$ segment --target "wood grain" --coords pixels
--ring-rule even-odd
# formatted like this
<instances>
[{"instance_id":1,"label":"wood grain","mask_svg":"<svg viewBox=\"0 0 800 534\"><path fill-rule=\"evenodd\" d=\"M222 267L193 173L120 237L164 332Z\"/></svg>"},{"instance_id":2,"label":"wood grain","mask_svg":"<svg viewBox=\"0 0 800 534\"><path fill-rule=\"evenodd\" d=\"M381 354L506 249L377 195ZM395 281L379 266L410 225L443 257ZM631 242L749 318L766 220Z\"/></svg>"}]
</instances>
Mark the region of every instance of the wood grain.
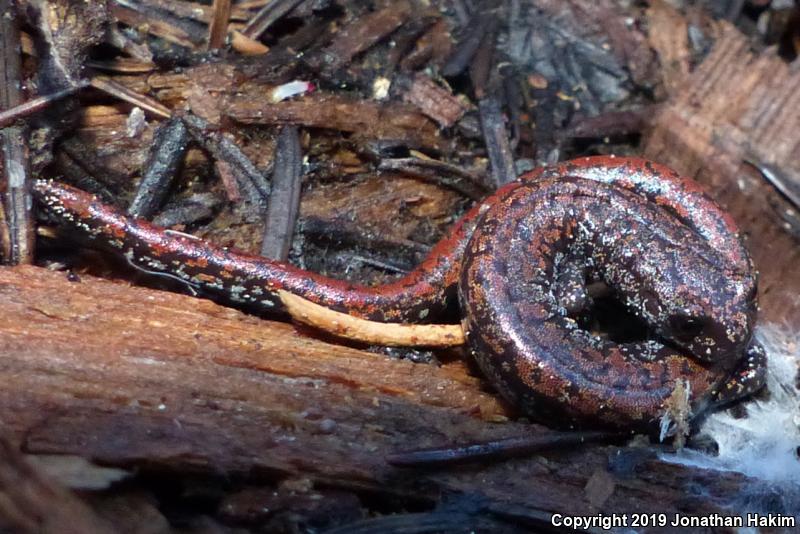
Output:
<instances>
[{"instance_id":1,"label":"wood grain","mask_svg":"<svg viewBox=\"0 0 800 534\"><path fill-rule=\"evenodd\" d=\"M644 144L644 155L695 178L710 187L713 196L729 210L746 235L748 244L760 273L760 300L763 319L793 325L800 324L800 301L797 297L800 281L798 238L788 232L780 211L789 209L788 203L749 166L742 161L746 158L753 158L781 169L790 178L800 180L800 93L800 69L793 69L772 51L757 54L751 50L747 38L727 23L720 23L716 42L710 53L660 111Z\"/></svg>"},{"instance_id":2,"label":"wood grain","mask_svg":"<svg viewBox=\"0 0 800 534\"><path fill-rule=\"evenodd\" d=\"M0 268L0 405L0 423L14 443L30 454L77 454L103 464L169 472L266 480L303 476L316 484L431 503L444 491L484 496L493 513L538 525L547 524L550 512L579 513L645 510L657 505L664 512L695 509L684 497L685 485L698 482L708 487L707 513L737 493L741 479L659 463L650 448L597 446L546 453L527 458L436 471L393 468L383 458L391 452L550 431L541 426L504 420L508 413L459 362L438 367L401 361L311 338L290 325L257 319L200 299L82 276L79 282L69 282L65 274L32 267ZM601 491L587 480L603 479Z\"/></svg>"}]
</instances>

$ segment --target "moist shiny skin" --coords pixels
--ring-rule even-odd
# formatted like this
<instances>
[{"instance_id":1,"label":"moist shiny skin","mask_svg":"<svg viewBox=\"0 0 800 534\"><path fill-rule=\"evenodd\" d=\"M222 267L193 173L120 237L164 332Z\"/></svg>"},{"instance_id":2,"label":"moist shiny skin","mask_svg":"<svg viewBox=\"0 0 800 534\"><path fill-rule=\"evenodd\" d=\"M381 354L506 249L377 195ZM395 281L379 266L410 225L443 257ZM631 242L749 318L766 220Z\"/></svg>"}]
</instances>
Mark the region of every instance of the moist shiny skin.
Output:
<instances>
[{"instance_id":1,"label":"moist shiny skin","mask_svg":"<svg viewBox=\"0 0 800 534\"><path fill-rule=\"evenodd\" d=\"M219 248L128 217L83 192L57 182L37 181L36 197L58 220L119 251L133 264L177 277L188 284L221 294L230 302L279 311L281 303L273 291L283 289L330 308L373 320L393 322L427 322L435 319L457 295L471 354L501 394L531 417L557 426L652 429L679 380L688 382L694 411L755 391L763 384L764 352L751 341L756 312L756 274L733 221L695 183L656 163L634 158L590 157L538 169L507 185L468 212L417 268L394 283L373 287L353 285L262 258ZM615 343L578 326L593 300L585 288L589 282L603 282L627 308L649 326L649 340L636 343Z\"/></svg>"}]
</instances>

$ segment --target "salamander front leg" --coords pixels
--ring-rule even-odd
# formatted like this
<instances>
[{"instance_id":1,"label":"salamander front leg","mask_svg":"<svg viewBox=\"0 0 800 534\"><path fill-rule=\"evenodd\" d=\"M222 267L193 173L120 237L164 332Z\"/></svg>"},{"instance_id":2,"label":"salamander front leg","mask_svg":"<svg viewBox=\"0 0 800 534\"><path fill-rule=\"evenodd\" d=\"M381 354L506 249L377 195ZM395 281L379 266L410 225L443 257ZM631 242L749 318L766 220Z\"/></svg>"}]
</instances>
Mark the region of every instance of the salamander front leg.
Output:
<instances>
[{"instance_id":1,"label":"salamander front leg","mask_svg":"<svg viewBox=\"0 0 800 534\"><path fill-rule=\"evenodd\" d=\"M745 357L741 360L728 381L723 383L714 393L711 406L715 408L724 407L760 391L766 384L767 359L765 350L759 343L754 341L747 350Z\"/></svg>"}]
</instances>

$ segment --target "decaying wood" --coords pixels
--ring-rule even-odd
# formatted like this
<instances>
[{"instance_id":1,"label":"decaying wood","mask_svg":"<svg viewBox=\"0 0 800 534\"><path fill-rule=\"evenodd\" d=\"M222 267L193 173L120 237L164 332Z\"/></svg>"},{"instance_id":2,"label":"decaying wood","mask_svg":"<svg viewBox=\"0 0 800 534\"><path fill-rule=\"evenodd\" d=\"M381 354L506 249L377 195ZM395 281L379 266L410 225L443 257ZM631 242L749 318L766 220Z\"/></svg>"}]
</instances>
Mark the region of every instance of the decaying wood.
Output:
<instances>
[{"instance_id":1,"label":"decaying wood","mask_svg":"<svg viewBox=\"0 0 800 534\"><path fill-rule=\"evenodd\" d=\"M452 127L463 115L467 110L465 103L457 98L451 91L437 84L428 76L418 73L414 78L408 81L408 90L403 93L403 100L412 104L419 108L422 113L436 121L441 126L447 128Z\"/></svg>"},{"instance_id":2,"label":"decaying wood","mask_svg":"<svg viewBox=\"0 0 800 534\"><path fill-rule=\"evenodd\" d=\"M649 29L648 39L654 49L659 52L660 75L666 91L671 95L678 90L689 72L691 56L687 35L688 27L688 21L676 8L664 0L655 0L647 12Z\"/></svg>"},{"instance_id":3,"label":"decaying wood","mask_svg":"<svg viewBox=\"0 0 800 534\"><path fill-rule=\"evenodd\" d=\"M190 48L201 45L201 39L199 35L194 35L177 17L167 16L163 13L148 13L144 6L123 5L112 1L109 5L110 12L118 21L133 27L145 26L148 32L178 45Z\"/></svg>"},{"instance_id":4,"label":"decaying wood","mask_svg":"<svg viewBox=\"0 0 800 534\"><path fill-rule=\"evenodd\" d=\"M449 190L387 170L378 177L362 177L347 183L322 185L304 194L300 209L301 217L308 223L325 226L328 233L358 233L370 238L371 248L387 248L385 244L392 243L397 247L404 245L416 245L415 249L422 251L413 240L418 238L421 243L432 245L437 241L443 231L447 231L455 218L454 214L458 212L460 197ZM380 241L384 243L383 247L375 246ZM386 217L386 213L392 213L393 217Z\"/></svg>"},{"instance_id":5,"label":"decaying wood","mask_svg":"<svg viewBox=\"0 0 800 534\"><path fill-rule=\"evenodd\" d=\"M789 177L800 181L800 91L800 70L793 69L773 52L757 54L750 50L748 39L727 23L721 23L713 50L659 112L644 145L645 156L668 165L710 187L715 196L729 211L748 237L747 243L760 272L760 301L763 319L795 325L800 321L800 299L796 298L800 285L800 250L797 237L788 232L780 212L791 207L773 188L748 165L744 163L744 159L755 159L779 168Z\"/></svg>"},{"instance_id":6,"label":"decaying wood","mask_svg":"<svg viewBox=\"0 0 800 534\"><path fill-rule=\"evenodd\" d=\"M33 263L34 236L33 216L30 207L32 201L28 184L30 177L28 150L27 128L19 124L0 129L0 180L4 185L0 200L0 248L0 261L10 264ZM23 99L23 79L22 75L19 22L18 18L14 13L13 2L3 0L0 4L0 10L4 13L0 22L0 109L6 110L22 104Z\"/></svg>"},{"instance_id":7,"label":"decaying wood","mask_svg":"<svg viewBox=\"0 0 800 534\"><path fill-rule=\"evenodd\" d=\"M71 492L50 479L34 466L30 464L18 450L4 439L0 439L0 532L12 532L20 534L102 534L114 532L110 524L94 514L90 508Z\"/></svg>"},{"instance_id":8,"label":"decaying wood","mask_svg":"<svg viewBox=\"0 0 800 534\"><path fill-rule=\"evenodd\" d=\"M256 100L249 96L231 98L227 113L232 119L243 124L254 125L277 125L294 124L314 128L328 128L345 132L350 132L363 139L376 139L401 140L413 146L444 150L446 145L440 136L436 124L412 107L401 104L384 104L369 100L362 100L342 95L317 92L310 95L293 100L276 103L266 103L262 100Z\"/></svg>"},{"instance_id":9,"label":"decaying wood","mask_svg":"<svg viewBox=\"0 0 800 534\"><path fill-rule=\"evenodd\" d=\"M27 339L28 348L19 351L18 357L37 360L33 353L63 344L66 350L58 358L80 357L86 350L97 351L95 362L81 361L88 369L110 364L109 357L144 361L166 380L166 362L158 363L168 354L183 360L179 366L191 365L201 360L213 361L220 366L253 369L293 379L326 380L332 383L361 385L374 392L383 392L421 402L484 414L488 418L501 417L506 413L493 396L481 391L479 381L466 375L464 367L457 362L438 369L425 369L409 363L392 362L379 355L313 340L296 331L291 325L260 320L200 299L189 299L169 293L132 288L86 277L82 282L60 286L54 282L66 281L66 275L33 269L19 271L3 270L0 282L6 291L20 289L16 284L30 284L27 290L44 292L41 296L4 293L4 300L15 302L26 315L25 321L5 314L4 340L13 343L14 332ZM32 331L24 332L25 322L40 323L45 328L37 334ZM128 374L133 368L117 361L115 373ZM131 291L142 301L137 305L124 295ZM105 318L100 322L87 320L96 313ZM167 391L156 388L151 392L157 397ZM197 385L197 391L212 395L211 391ZM64 321L77 323L64 331ZM363 368L353 374L350 363ZM55 292L66 291L62 298L55 298ZM49 327L40 321L46 317ZM49 330L53 337L46 340ZM142 381L153 379L141 376Z\"/></svg>"},{"instance_id":10,"label":"decaying wood","mask_svg":"<svg viewBox=\"0 0 800 534\"><path fill-rule=\"evenodd\" d=\"M537 425L505 421L506 411L458 361L439 367L400 361L314 339L290 325L262 320L199 299L81 276L81 281L70 282L65 274L25 266L0 270L0 382L0 424L27 453L78 454L103 464L231 477L242 474L258 481L302 476L313 484L429 502L445 491L464 492L487 499L486 511L533 525L547 524L550 512L577 514L658 510L665 513L715 510L738 492L742 476L713 474L660 463L647 448L588 447L487 464L434 471L394 468L387 464L384 456L395 451L550 431ZM686 484L701 483L706 494L685 499Z\"/></svg>"},{"instance_id":11,"label":"decaying wood","mask_svg":"<svg viewBox=\"0 0 800 534\"><path fill-rule=\"evenodd\" d=\"M365 15L345 26L339 31L333 41L322 53L320 59L324 63L323 70L331 74L344 65L348 64L357 54L361 53L396 30L413 13L413 7L408 0L395 0L391 2L386 2L382 9Z\"/></svg>"}]
</instances>

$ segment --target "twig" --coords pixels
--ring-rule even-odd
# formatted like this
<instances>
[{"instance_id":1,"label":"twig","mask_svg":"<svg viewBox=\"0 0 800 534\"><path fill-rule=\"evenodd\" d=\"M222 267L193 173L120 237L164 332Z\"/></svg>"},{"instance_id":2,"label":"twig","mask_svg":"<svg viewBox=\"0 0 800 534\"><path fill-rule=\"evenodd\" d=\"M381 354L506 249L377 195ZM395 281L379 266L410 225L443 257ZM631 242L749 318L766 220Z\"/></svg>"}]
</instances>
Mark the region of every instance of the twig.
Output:
<instances>
[{"instance_id":1,"label":"twig","mask_svg":"<svg viewBox=\"0 0 800 534\"><path fill-rule=\"evenodd\" d=\"M357 254L349 254L350 258L362 264L367 265L393 273L398 274L406 274L410 269L400 267L374 258L367 257Z\"/></svg>"},{"instance_id":2,"label":"twig","mask_svg":"<svg viewBox=\"0 0 800 534\"><path fill-rule=\"evenodd\" d=\"M32 99L8 109L3 110L0 114L0 128L8 126L18 119L28 116L44 109L54 102L60 99L70 95L87 86L90 82L86 81L77 85L69 87L59 91Z\"/></svg>"},{"instance_id":3,"label":"twig","mask_svg":"<svg viewBox=\"0 0 800 534\"><path fill-rule=\"evenodd\" d=\"M209 27L207 49L212 50L217 49L223 46L225 42L229 20L231 13L231 0L214 0L212 7L212 18Z\"/></svg>"},{"instance_id":4,"label":"twig","mask_svg":"<svg viewBox=\"0 0 800 534\"><path fill-rule=\"evenodd\" d=\"M483 40L484 35L490 28L491 19L480 12L476 12L471 19L463 37L459 41L458 45L442 68L441 72L443 76L448 77L456 76L468 67L474 56L478 50Z\"/></svg>"},{"instance_id":5,"label":"twig","mask_svg":"<svg viewBox=\"0 0 800 534\"><path fill-rule=\"evenodd\" d=\"M604 432L552 432L544 435L528 435L466 445L437 448L431 448L395 453L387 456L387 462L393 465L404 467L416 467L443 466L483 460L490 458L496 459L526 456L543 450L583 445L589 443L607 441L621 436Z\"/></svg>"},{"instance_id":6,"label":"twig","mask_svg":"<svg viewBox=\"0 0 800 534\"><path fill-rule=\"evenodd\" d=\"M135 105L143 109L163 118L171 118L171 112L168 108L156 100L152 98L134 91L114 80L103 76L94 76L90 81L91 86L112 96Z\"/></svg>"},{"instance_id":7,"label":"twig","mask_svg":"<svg viewBox=\"0 0 800 534\"><path fill-rule=\"evenodd\" d=\"M469 72L475 94L478 99L484 98L491 89L489 88L490 78L493 74L492 70L494 61L494 57L496 37L496 31L498 24L497 18L493 14L489 16L489 21L485 31L482 36L479 47L474 55L473 60L469 66Z\"/></svg>"},{"instance_id":8,"label":"twig","mask_svg":"<svg viewBox=\"0 0 800 534\"><path fill-rule=\"evenodd\" d=\"M298 128L294 126L285 126L278 135L272 179L272 191L267 205L265 231L261 249L261 255L267 258L282 261L287 259L298 214L302 172L302 154Z\"/></svg>"},{"instance_id":9,"label":"twig","mask_svg":"<svg viewBox=\"0 0 800 534\"><path fill-rule=\"evenodd\" d=\"M4 219L0 222L3 226L0 233L7 239L4 261L12 264L31 263L33 259L33 250L35 235L30 207L32 203L28 181L28 151L26 129L21 126L12 126L3 129L0 133L0 144L3 154L3 176L6 186L4 212ZM0 107L7 110L22 104L21 88L23 83L21 74L20 37L14 1L0 0L0 46Z\"/></svg>"},{"instance_id":10,"label":"twig","mask_svg":"<svg viewBox=\"0 0 800 534\"><path fill-rule=\"evenodd\" d=\"M183 121L178 118L173 118L160 127L155 135L149 156L144 168L142 178L137 189L135 196L128 209L128 215L144 218L151 218L162 204L183 160L188 144L188 131Z\"/></svg>"},{"instance_id":11,"label":"twig","mask_svg":"<svg viewBox=\"0 0 800 534\"><path fill-rule=\"evenodd\" d=\"M479 177L459 166L438 160L409 157L411 158L400 158L382 159L377 167L381 171L388 171L399 172L450 188L473 200L481 200L489 192Z\"/></svg>"},{"instance_id":12,"label":"twig","mask_svg":"<svg viewBox=\"0 0 800 534\"><path fill-rule=\"evenodd\" d=\"M525 98L521 88L521 84L518 71L511 64L498 68L498 72L502 80L502 89L509 115L510 131L510 139L509 143L512 151L516 151L519 144L522 139L522 125L525 120Z\"/></svg>"},{"instance_id":13,"label":"twig","mask_svg":"<svg viewBox=\"0 0 800 534\"><path fill-rule=\"evenodd\" d=\"M744 159L745 162L758 170L762 177L768 182L788 200L796 209L800 209L800 186L797 181L790 178L780 169L772 165L762 162L752 156Z\"/></svg>"},{"instance_id":14,"label":"twig","mask_svg":"<svg viewBox=\"0 0 800 534\"><path fill-rule=\"evenodd\" d=\"M272 24L284 16L304 0L275 0L268 3L257 12L241 32L244 36L254 40L259 38Z\"/></svg>"},{"instance_id":15,"label":"twig","mask_svg":"<svg viewBox=\"0 0 800 534\"><path fill-rule=\"evenodd\" d=\"M479 101L479 110L483 135L491 167L492 176L497 187L510 183L516 179L516 174L512 152L510 147L504 119L501 111L499 102L493 97L488 97Z\"/></svg>"},{"instance_id":16,"label":"twig","mask_svg":"<svg viewBox=\"0 0 800 534\"><path fill-rule=\"evenodd\" d=\"M220 162L225 163L236 178L237 183L250 202L261 206L265 205L270 193L270 185L262 174L233 141L219 132L212 131L210 125L204 120L190 113L186 113L182 117L188 128L191 135L200 143Z\"/></svg>"}]
</instances>

